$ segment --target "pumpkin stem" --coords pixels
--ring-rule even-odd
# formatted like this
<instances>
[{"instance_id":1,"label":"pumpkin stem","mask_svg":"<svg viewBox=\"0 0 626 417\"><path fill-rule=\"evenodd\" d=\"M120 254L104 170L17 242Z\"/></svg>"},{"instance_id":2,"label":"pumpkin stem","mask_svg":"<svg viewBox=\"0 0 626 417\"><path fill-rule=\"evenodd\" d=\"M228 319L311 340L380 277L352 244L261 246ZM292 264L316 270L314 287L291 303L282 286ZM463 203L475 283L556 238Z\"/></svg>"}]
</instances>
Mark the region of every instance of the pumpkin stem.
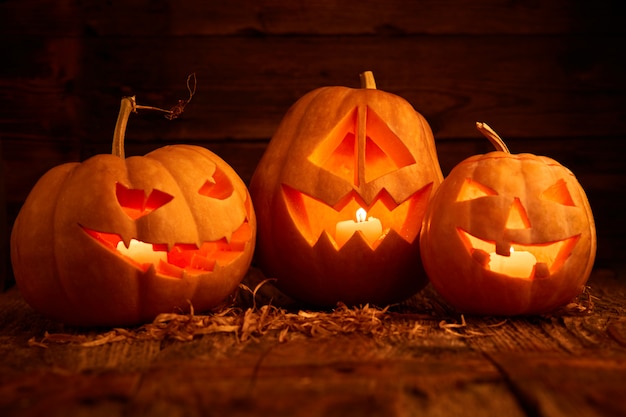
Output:
<instances>
[{"instance_id":1,"label":"pumpkin stem","mask_svg":"<svg viewBox=\"0 0 626 417\"><path fill-rule=\"evenodd\" d=\"M511 154L508 148L500 136L489 126L485 123L481 122L476 122L476 126L479 131L493 144L497 151L505 152Z\"/></svg>"},{"instance_id":2,"label":"pumpkin stem","mask_svg":"<svg viewBox=\"0 0 626 417\"><path fill-rule=\"evenodd\" d=\"M361 88L368 89L376 89L376 84L373 73L372 71L366 71L360 74L361 85Z\"/></svg>"},{"instance_id":3,"label":"pumpkin stem","mask_svg":"<svg viewBox=\"0 0 626 417\"><path fill-rule=\"evenodd\" d=\"M122 98L119 112L114 132L112 151L112 154L121 158L124 159L125 155L124 150L124 141L127 124L131 112L135 111L135 107L136 105L134 96L130 97L126 97Z\"/></svg>"},{"instance_id":4,"label":"pumpkin stem","mask_svg":"<svg viewBox=\"0 0 626 417\"><path fill-rule=\"evenodd\" d=\"M125 158L124 145L124 141L127 124L131 112L136 113L137 109L153 110L165 113L167 119L172 120L180 116L183 112L186 105L191 101L196 89L196 78L194 72L187 77L187 88L189 92L189 97L185 100L179 100L177 104L169 110L159 108L150 106L138 105L135 100L135 96L127 97L122 98L119 113L114 132L112 150L112 154L123 159Z\"/></svg>"}]
</instances>

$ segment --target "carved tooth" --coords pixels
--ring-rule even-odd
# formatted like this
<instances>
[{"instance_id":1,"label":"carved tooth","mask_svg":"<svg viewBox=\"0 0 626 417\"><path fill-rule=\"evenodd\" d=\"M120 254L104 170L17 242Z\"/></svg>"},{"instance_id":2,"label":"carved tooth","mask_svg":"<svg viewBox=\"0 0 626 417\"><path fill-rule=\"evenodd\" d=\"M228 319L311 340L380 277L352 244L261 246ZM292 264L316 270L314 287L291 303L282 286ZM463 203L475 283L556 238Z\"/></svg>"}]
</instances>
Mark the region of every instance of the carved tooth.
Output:
<instances>
[{"instance_id":1,"label":"carved tooth","mask_svg":"<svg viewBox=\"0 0 626 417\"><path fill-rule=\"evenodd\" d=\"M485 251L481 249L474 249L472 252L472 258L477 262L483 267L486 267L490 261L490 255Z\"/></svg>"},{"instance_id":2,"label":"carved tooth","mask_svg":"<svg viewBox=\"0 0 626 417\"><path fill-rule=\"evenodd\" d=\"M549 277L550 273L548 265L544 262L539 262L535 264L534 271L534 278L544 278Z\"/></svg>"},{"instance_id":3,"label":"carved tooth","mask_svg":"<svg viewBox=\"0 0 626 417\"><path fill-rule=\"evenodd\" d=\"M511 246L509 242L503 243L497 242L496 245L496 252L498 255L505 256L510 256L511 252Z\"/></svg>"}]
</instances>

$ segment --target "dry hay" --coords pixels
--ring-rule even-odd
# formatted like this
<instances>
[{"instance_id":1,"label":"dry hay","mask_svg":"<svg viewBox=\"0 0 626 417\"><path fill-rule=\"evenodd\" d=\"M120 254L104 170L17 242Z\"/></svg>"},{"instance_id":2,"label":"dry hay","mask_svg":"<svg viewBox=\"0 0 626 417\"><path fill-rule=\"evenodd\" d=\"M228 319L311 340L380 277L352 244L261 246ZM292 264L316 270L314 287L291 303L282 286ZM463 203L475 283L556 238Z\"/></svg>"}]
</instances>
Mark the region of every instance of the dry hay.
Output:
<instances>
[{"instance_id":1,"label":"dry hay","mask_svg":"<svg viewBox=\"0 0 626 417\"><path fill-rule=\"evenodd\" d=\"M303 310L293 311L267 303L257 308L257 293L270 280L266 280L259 283L253 291L243 283L239 289L252 295L252 305L246 308L237 304L246 304L240 298L231 305L209 314L195 314L192 305L188 314L167 313L158 315L154 321L134 329L116 328L94 335L62 333L53 334L46 332L42 339L31 338L28 344L32 346L47 347L52 343L64 343L77 344L84 347L92 347L110 343L123 341L130 342L140 340L166 340L189 341L198 336L219 333L227 333L235 335L239 342L246 342L271 334L276 336L279 342L283 342L296 335L311 337L329 336L356 333L382 338L388 336L401 334L405 337L415 337L420 335L423 329L417 319L429 318L423 315L401 315L389 311L389 307L381 308L369 305L350 307L340 303L331 311L321 311Z\"/></svg>"},{"instance_id":2,"label":"dry hay","mask_svg":"<svg viewBox=\"0 0 626 417\"><path fill-rule=\"evenodd\" d=\"M87 334L78 330L71 333L47 333L38 340L34 337L29 340L29 345L46 348L51 344L74 344L85 347L93 347L116 342L129 342L145 340L160 341L167 340L190 341L199 336L222 333L234 335L240 343L253 341L265 336L276 337L278 342L284 342L296 336L315 337L326 337L344 334L357 334L368 335L377 340L387 340L395 338L408 339L423 337L434 331L440 331L446 336L461 338L483 337L491 335L512 319L499 319L492 317L474 317L469 324L464 315L457 315L429 287L403 304L381 308L369 305L350 307L340 303L331 311L316 311L308 309L296 309L292 300L287 299L270 284L270 280L255 280L254 291L244 281L232 303L208 314L195 314L192 305L188 314L178 313L159 314L152 322L136 328L114 328L108 331ZM588 315L594 310L592 298L587 287L578 301L567 305L561 310L560 315ZM271 303L277 298L282 306L276 306Z\"/></svg>"},{"instance_id":3,"label":"dry hay","mask_svg":"<svg viewBox=\"0 0 626 417\"><path fill-rule=\"evenodd\" d=\"M295 334L311 337L328 336L343 334L358 333L381 338L388 336L402 334L407 337L416 337L423 333L422 325L418 321L400 323L395 320L388 320L393 316L387 314L387 308L382 309L368 305L350 308L342 304L330 312L306 311L291 312L271 305L264 305L259 308L249 308L245 310L232 307L217 313L206 315L197 315L192 311L187 314L160 314L153 322L134 329L116 328L93 337L82 334L51 334L47 332L39 342L33 337L28 343L33 346L47 347L49 343L74 343L86 347L91 347L113 342L143 340L162 340L171 339L181 341L191 341L195 336L219 333L230 333L235 335L240 342L250 341L271 333L276 335L279 342L284 342Z\"/></svg>"}]
</instances>

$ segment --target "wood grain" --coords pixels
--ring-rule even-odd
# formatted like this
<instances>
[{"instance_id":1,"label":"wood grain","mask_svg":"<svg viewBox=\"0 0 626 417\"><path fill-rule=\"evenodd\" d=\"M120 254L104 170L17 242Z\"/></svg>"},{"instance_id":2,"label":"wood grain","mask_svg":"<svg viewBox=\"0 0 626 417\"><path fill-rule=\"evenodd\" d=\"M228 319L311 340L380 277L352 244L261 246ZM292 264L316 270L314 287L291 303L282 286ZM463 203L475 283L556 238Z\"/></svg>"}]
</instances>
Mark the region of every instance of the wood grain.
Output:
<instances>
[{"instance_id":1,"label":"wood grain","mask_svg":"<svg viewBox=\"0 0 626 417\"><path fill-rule=\"evenodd\" d=\"M331 415L353 416L376 415L404 416L408 415L463 416L472 413L489 416L569 416L624 415L626 346L608 334L611 324L622 323L626 314L626 284L614 270L595 270L589 285L594 302L592 309L584 312L573 309L555 315L516 318L462 317L450 309L430 288L399 309L389 311L383 320L400 325L421 326L419 338L403 332L388 338L356 332L327 336L309 336L293 333L281 343L274 331L242 341L235 334L219 333L195 337L192 341L152 340L121 341L87 348L75 343L50 343L46 349L27 343L31 337L40 338L45 331L95 337L109 329L70 329L39 316L26 305L16 289L0 294L0 412L5 416L50 415L54 416L109 415L285 415L298 416ZM267 287L264 297L276 296L276 288ZM443 324L459 324L464 320L465 326L450 327Z\"/></svg>"},{"instance_id":2,"label":"wood grain","mask_svg":"<svg viewBox=\"0 0 626 417\"><path fill-rule=\"evenodd\" d=\"M277 0L236 0L228 2L199 2L195 0L166 1L157 3L144 0L130 0L120 3L76 3L69 0L58 1L42 0L21 1L12 0L3 2L0 9L8 17L7 24L0 27L0 33L20 33L65 36L79 36L85 33L92 35L123 35L152 36L170 33L177 36L192 35L204 36L241 34L276 35L312 34L327 35L365 34L378 35L418 34L448 34L452 33L483 34L610 33L620 21L615 11L616 3L609 1L586 2L579 0L560 0L548 2L510 2L498 0L423 0L412 2L389 0L384 3L374 0L350 0L339 3L332 0L293 3Z\"/></svg>"},{"instance_id":3,"label":"wood grain","mask_svg":"<svg viewBox=\"0 0 626 417\"><path fill-rule=\"evenodd\" d=\"M570 138L613 135L626 130L625 106L626 84L621 77L624 66L615 55L619 40L606 39L602 42L579 38L541 36L471 37L466 36L377 38L355 36L341 38L309 37L249 38L241 37L205 38L192 37L140 38L125 37L84 39L76 52L77 70L71 81L73 89L68 98L56 101L58 111L67 111L66 124L82 134L81 143L109 142L121 95L136 95L138 102L167 108L188 97L184 81L191 72L197 75L198 90L182 119L172 123L155 123L155 117L137 117L130 126L129 139L157 142L233 139L268 140L288 108L306 92L329 84L358 88L358 73L373 70L380 89L402 96L426 117L438 139L469 137L475 136L474 122L486 120L506 138ZM48 40L49 48L62 49L65 40ZM15 110L37 114L36 107L23 105ZM14 114L18 120L27 120L27 114ZM579 62L579 56L586 56L585 62Z\"/></svg>"}]
</instances>

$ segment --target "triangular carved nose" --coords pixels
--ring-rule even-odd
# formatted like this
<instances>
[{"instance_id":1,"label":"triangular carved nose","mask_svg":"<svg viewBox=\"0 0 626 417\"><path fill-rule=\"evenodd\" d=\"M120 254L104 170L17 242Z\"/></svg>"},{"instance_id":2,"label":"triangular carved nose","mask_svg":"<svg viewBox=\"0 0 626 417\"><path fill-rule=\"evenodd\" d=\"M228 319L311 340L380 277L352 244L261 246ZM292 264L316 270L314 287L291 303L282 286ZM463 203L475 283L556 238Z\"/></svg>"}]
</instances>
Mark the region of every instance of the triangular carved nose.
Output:
<instances>
[{"instance_id":1,"label":"triangular carved nose","mask_svg":"<svg viewBox=\"0 0 626 417\"><path fill-rule=\"evenodd\" d=\"M531 224L526 211L523 206L519 198L516 197L510 209L505 227L508 229L526 229L531 228Z\"/></svg>"}]
</instances>

